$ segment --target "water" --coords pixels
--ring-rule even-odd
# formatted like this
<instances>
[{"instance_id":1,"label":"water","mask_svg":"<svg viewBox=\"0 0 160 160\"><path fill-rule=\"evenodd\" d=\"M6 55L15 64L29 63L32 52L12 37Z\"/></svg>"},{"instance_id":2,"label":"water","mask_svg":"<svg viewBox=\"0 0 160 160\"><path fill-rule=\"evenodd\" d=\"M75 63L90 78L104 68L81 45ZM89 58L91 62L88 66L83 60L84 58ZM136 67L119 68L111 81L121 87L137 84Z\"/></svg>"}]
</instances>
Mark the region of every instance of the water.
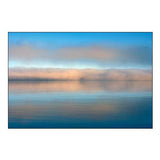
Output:
<instances>
[{"instance_id":1,"label":"water","mask_svg":"<svg viewBox=\"0 0 160 160\"><path fill-rule=\"evenodd\" d=\"M152 81L81 81L35 81L29 82L21 81L9 81L9 128L152 128Z\"/></svg>"}]
</instances>

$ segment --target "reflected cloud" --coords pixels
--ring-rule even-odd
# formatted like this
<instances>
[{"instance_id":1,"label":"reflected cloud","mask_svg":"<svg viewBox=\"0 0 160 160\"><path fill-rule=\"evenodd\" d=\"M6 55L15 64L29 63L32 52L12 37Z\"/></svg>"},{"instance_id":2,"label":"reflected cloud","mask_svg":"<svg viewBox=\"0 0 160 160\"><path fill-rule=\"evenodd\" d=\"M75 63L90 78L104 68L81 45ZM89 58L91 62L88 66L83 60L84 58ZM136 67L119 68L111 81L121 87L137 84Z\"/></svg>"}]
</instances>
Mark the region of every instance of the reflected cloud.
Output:
<instances>
[{"instance_id":1,"label":"reflected cloud","mask_svg":"<svg viewBox=\"0 0 160 160\"><path fill-rule=\"evenodd\" d=\"M104 91L113 92L145 92L152 91L152 81L107 81L82 81L84 82L78 81L47 81L49 82L44 81L40 82L41 81L31 82L26 82L22 81L20 82L13 81L9 82L9 92L12 93L39 93L46 92L44 93L53 92L82 92L91 93Z\"/></svg>"},{"instance_id":2,"label":"reflected cloud","mask_svg":"<svg viewBox=\"0 0 160 160\"><path fill-rule=\"evenodd\" d=\"M152 81L82 81L68 81L30 82L19 82L13 81L9 83L9 127L17 128L31 128L29 127L38 128L56 128L85 127L100 127L98 128L111 127L115 128L122 127L152 127Z\"/></svg>"},{"instance_id":3,"label":"reflected cloud","mask_svg":"<svg viewBox=\"0 0 160 160\"><path fill-rule=\"evenodd\" d=\"M56 116L56 115L60 117L63 116L70 118L87 118L97 119L97 118L101 119L103 115L116 113L120 111L120 108L113 106L113 105L97 103L92 103L84 104L83 106L78 103L70 103L68 102L67 104L61 103L55 103L54 105L49 104L45 106L34 105L29 103L28 105L23 104L23 106L14 106L10 107L9 112L9 113L11 116L10 118L14 118L12 116L14 116L17 118L22 118L26 120L29 119L41 119L42 117L45 118L49 119L52 117ZM14 115L13 113L14 111Z\"/></svg>"},{"instance_id":4,"label":"reflected cloud","mask_svg":"<svg viewBox=\"0 0 160 160\"><path fill-rule=\"evenodd\" d=\"M17 123L19 128L28 127L40 128L39 127L45 128L67 127L67 128L72 127L112 127L116 128L121 127L142 127L151 126L152 119L151 104L152 103L151 99L139 98L138 97L134 98L127 99L126 97L119 99L120 98L115 98L110 101L106 100L102 101L98 100L96 101L78 102L80 101L73 102L69 100L63 102L45 103L45 105L39 105L39 103L34 104L30 102L26 105L26 102L20 104L22 105L18 105L13 102L9 109L9 118L10 126L14 125L15 128Z\"/></svg>"}]
</instances>

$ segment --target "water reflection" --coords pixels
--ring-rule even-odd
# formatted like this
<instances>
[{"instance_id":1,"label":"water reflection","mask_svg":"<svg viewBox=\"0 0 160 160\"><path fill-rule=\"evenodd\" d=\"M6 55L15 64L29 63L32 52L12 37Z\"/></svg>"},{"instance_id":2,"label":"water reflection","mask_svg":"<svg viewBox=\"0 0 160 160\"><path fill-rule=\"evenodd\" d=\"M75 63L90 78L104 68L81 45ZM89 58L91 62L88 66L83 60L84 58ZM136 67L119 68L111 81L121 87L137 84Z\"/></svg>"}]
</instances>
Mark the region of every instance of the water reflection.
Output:
<instances>
[{"instance_id":1,"label":"water reflection","mask_svg":"<svg viewBox=\"0 0 160 160\"><path fill-rule=\"evenodd\" d=\"M9 128L152 128L152 82L150 81L89 81L62 81L36 82L38 81L30 82L19 82L13 81L9 83Z\"/></svg>"}]
</instances>

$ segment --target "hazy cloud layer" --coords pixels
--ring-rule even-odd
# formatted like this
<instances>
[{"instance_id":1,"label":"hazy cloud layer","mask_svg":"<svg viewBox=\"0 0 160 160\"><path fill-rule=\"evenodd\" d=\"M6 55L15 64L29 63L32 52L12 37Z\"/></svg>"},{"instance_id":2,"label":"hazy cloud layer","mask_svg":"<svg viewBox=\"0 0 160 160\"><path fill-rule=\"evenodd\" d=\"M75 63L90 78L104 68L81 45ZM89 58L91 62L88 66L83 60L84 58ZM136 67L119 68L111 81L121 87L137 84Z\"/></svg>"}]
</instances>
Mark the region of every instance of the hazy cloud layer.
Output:
<instances>
[{"instance_id":1,"label":"hazy cloud layer","mask_svg":"<svg viewBox=\"0 0 160 160\"><path fill-rule=\"evenodd\" d=\"M9 78L12 79L44 79L63 80L152 80L152 71L150 70L130 69L112 69L106 70L86 69L78 70L80 69L40 69L32 68L28 69L22 68L13 68L9 70Z\"/></svg>"},{"instance_id":2,"label":"hazy cloud layer","mask_svg":"<svg viewBox=\"0 0 160 160\"><path fill-rule=\"evenodd\" d=\"M122 65L128 65L128 64L132 65L136 64L143 65L152 65L152 49L148 47L135 47L137 46L131 47L118 48L99 46L90 46L61 48L56 50L42 49L33 47L33 46L22 45L20 46L14 46L9 48L9 60L12 61L17 60L15 61L20 61L27 64L33 63L38 61L43 62L64 62L71 63L75 61L76 62L81 61L79 62L88 61L93 62L102 65L106 64L119 66Z\"/></svg>"}]
</instances>

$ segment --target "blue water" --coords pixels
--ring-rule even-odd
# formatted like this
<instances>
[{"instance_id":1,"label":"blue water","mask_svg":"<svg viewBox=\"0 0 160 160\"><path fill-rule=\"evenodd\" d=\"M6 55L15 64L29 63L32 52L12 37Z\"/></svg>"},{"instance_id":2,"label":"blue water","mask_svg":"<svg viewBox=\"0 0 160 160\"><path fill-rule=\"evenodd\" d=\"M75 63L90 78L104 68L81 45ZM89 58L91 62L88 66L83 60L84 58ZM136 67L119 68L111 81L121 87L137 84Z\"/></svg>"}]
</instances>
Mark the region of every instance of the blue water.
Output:
<instances>
[{"instance_id":1,"label":"blue water","mask_svg":"<svg viewBox=\"0 0 160 160\"><path fill-rule=\"evenodd\" d=\"M152 82L150 81L89 81L67 81L37 82L39 81L30 82L11 81L9 84L9 128L152 128Z\"/></svg>"}]
</instances>

